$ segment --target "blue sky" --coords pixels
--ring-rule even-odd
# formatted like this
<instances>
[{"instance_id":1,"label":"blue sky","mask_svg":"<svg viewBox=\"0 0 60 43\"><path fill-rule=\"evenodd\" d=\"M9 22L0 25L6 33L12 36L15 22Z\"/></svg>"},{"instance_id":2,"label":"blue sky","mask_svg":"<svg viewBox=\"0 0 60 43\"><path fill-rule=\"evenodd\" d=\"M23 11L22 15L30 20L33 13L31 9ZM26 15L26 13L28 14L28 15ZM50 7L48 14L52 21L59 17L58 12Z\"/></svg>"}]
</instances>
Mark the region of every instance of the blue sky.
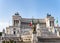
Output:
<instances>
[{"instance_id":1,"label":"blue sky","mask_svg":"<svg viewBox=\"0 0 60 43\"><path fill-rule=\"evenodd\" d=\"M7 26L12 25L12 15L13 15L17 12L19 12L20 15L25 18L31 18L33 16L35 18L45 18L47 14L48 13L49 13L53 16L54 16L56 20L57 17L60 25L60 20L59 22L60 18L60 0L0 0L0 31L3 31L1 30Z\"/></svg>"}]
</instances>

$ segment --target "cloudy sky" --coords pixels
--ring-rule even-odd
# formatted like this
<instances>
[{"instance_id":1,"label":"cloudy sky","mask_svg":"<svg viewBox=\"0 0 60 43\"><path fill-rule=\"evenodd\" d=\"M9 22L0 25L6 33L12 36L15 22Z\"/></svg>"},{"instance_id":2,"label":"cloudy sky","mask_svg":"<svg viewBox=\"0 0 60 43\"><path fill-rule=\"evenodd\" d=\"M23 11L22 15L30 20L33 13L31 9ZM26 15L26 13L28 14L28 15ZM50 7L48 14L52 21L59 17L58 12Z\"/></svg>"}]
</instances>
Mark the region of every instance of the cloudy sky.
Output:
<instances>
[{"instance_id":1,"label":"cloudy sky","mask_svg":"<svg viewBox=\"0 0 60 43\"><path fill-rule=\"evenodd\" d=\"M0 0L0 31L3 31L1 30L7 26L12 25L12 15L13 15L17 12L19 12L20 15L25 18L31 18L33 16L35 18L45 18L47 14L48 13L49 13L53 16L54 16L56 20L57 17L60 25L60 20L59 22L60 18L60 0Z\"/></svg>"}]
</instances>

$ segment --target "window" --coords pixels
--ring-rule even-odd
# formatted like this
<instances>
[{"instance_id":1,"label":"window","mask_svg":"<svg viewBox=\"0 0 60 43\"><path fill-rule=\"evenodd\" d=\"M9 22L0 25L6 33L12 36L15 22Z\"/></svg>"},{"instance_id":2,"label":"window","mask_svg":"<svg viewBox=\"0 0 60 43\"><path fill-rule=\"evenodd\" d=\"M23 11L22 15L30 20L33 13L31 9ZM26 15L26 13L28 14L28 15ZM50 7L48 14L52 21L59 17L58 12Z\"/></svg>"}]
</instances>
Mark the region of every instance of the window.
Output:
<instances>
[{"instance_id":1,"label":"window","mask_svg":"<svg viewBox=\"0 0 60 43\"><path fill-rule=\"evenodd\" d=\"M14 36L16 34L15 30L14 32Z\"/></svg>"},{"instance_id":2,"label":"window","mask_svg":"<svg viewBox=\"0 0 60 43\"><path fill-rule=\"evenodd\" d=\"M17 23L18 26L19 21L20 20L14 20L14 25L15 27Z\"/></svg>"},{"instance_id":3,"label":"window","mask_svg":"<svg viewBox=\"0 0 60 43\"><path fill-rule=\"evenodd\" d=\"M51 20L50 22L50 27L51 25Z\"/></svg>"},{"instance_id":4,"label":"window","mask_svg":"<svg viewBox=\"0 0 60 43\"><path fill-rule=\"evenodd\" d=\"M54 26L54 21L50 21L50 26Z\"/></svg>"}]
</instances>

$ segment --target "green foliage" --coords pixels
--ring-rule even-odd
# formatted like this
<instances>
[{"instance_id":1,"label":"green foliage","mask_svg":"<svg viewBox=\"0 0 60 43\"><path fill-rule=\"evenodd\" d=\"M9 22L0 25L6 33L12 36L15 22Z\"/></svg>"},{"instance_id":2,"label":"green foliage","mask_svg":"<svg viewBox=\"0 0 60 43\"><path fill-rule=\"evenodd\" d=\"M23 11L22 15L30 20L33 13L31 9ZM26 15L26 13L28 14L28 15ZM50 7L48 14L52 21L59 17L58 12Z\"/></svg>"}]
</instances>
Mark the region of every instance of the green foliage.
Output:
<instances>
[{"instance_id":1,"label":"green foliage","mask_svg":"<svg viewBox=\"0 0 60 43\"><path fill-rule=\"evenodd\" d=\"M11 40L9 41L2 41L2 43L16 43L16 41Z\"/></svg>"},{"instance_id":2,"label":"green foliage","mask_svg":"<svg viewBox=\"0 0 60 43\"><path fill-rule=\"evenodd\" d=\"M13 43L14 41L15 40L10 40L10 43Z\"/></svg>"},{"instance_id":3,"label":"green foliage","mask_svg":"<svg viewBox=\"0 0 60 43\"><path fill-rule=\"evenodd\" d=\"M2 43L5 43L5 41L2 41Z\"/></svg>"},{"instance_id":4,"label":"green foliage","mask_svg":"<svg viewBox=\"0 0 60 43\"><path fill-rule=\"evenodd\" d=\"M0 32L0 36L2 36L2 32Z\"/></svg>"}]
</instances>

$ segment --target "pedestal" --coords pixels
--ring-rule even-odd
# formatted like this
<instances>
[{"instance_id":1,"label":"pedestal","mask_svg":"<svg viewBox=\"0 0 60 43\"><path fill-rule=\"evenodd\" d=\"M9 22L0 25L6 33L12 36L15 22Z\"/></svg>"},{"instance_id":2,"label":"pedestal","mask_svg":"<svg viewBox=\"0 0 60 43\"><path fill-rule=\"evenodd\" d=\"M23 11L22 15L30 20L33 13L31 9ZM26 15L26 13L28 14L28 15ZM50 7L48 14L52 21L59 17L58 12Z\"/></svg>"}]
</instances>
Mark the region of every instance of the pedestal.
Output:
<instances>
[{"instance_id":1,"label":"pedestal","mask_svg":"<svg viewBox=\"0 0 60 43\"><path fill-rule=\"evenodd\" d=\"M37 43L37 35L36 34L32 34L32 38L31 43Z\"/></svg>"}]
</instances>

